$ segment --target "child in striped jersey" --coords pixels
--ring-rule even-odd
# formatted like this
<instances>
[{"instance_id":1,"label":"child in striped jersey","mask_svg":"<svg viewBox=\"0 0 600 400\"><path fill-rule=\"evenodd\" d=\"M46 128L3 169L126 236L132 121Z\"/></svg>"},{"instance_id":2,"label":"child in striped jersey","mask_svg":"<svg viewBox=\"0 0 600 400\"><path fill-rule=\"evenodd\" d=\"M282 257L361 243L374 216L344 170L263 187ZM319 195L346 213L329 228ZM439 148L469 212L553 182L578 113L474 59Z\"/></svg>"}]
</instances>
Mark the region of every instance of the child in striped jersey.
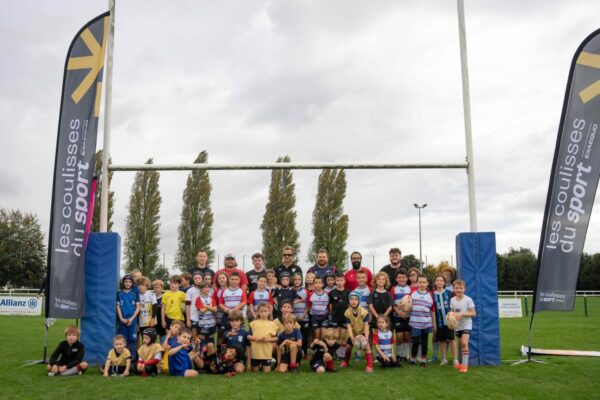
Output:
<instances>
[{"instance_id":1,"label":"child in striped jersey","mask_svg":"<svg viewBox=\"0 0 600 400\"><path fill-rule=\"evenodd\" d=\"M445 278L441 275L437 275L434 279L434 297L436 313L436 320L437 332L435 336L436 340L433 344L434 350L434 355L436 355L436 341L440 348L442 359L440 365L443 366L447 365L447 355L448 347L450 348L454 361L455 367L458 363L456 355L456 348L454 340L454 331L447 326L446 321L446 316L450 309L451 294L445 287Z\"/></svg>"},{"instance_id":2,"label":"child in striped jersey","mask_svg":"<svg viewBox=\"0 0 600 400\"><path fill-rule=\"evenodd\" d=\"M297 297L294 301L293 306L293 312L300 326L300 330L302 334L303 338L302 348L305 355L307 354L309 336L310 332L310 321L308 313L307 302L309 293L306 288L303 287L302 276L301 274L295 274L293 277L293 289L295 290Z\"/></svg>"},{"instance_id":3,"label":"child in striped jersey","mask_svg":"<svg viewBox=\"0 0 600 400\"><path fill-rule=\"evenodd\" d=\"M256 279L257 289L250 293L248 300L248 310L249 312L247 316L249 322L258 318L258 305L262 302L266 302L270 305L271 309L271 313L270 318L272 318L272 314L274 302L273 298L271 294L267 288L267 279L266 275L259 275Z\"/></svg>"},{"instance_id":4,"label":"child in striped jersey","mask_svg":"<svg viewBox=\"0 0 600 400\"><path fill-rule=\"evenodd\" d=\"M396 343L397 355L401 360L408 361L410 350L410 333L411 329L409 323L409 310L404 310L400 304L404 296L409 296L412 294L412 290L408 284L408 277L407 272L404 268L400 268L396 273L396 281L397 285L392 288L390 292L394 303L393 310L394 310L392 318L393 326L396 332Z\"/></svg>"},{"instance_id":5,"label":"child in striped jersey","mask_svg":"<svg viewBox=\"0 0 600 400\"><path fill-rule=\"evenodd\" d=\"M359 305L362 307L370 314L368 303L369 298L371 294L372 290L367 284L367 275L364 270L360 270L356 273L358 286L352 291L358 293L362 296L360 298Z\"/></svg>"},{"instance_id":6,"label":"child in striped jersey","mask_svg":"<svg viewBox=\"0 0 600 400\"><path fill-rule=\"evenodd\" d=\"M409 322L411 329L411 333L413 340L410 365L416 365L416 359L419 348L421 345L421 359L420 366L426 367L426 360L429 333L433 331L434 335L436 331L435 310L435 306L432 294L427 290L428 284L428 280L426 275L420 275L418 278L418 289L412 293L412 309Z\"/></svg>"},{"instance_id":7,"label":"child in striped jersey","mask_svg":"<svg viewBox=\"0 0 600 400\"><path fill-rule=\"evenodd\" d=\"M328 325L329 315L329 296L323 289L323 279L317 276L313 283L315 291L309 295L307 305L311 318L311 322L313 330L313 337L320 340L323 336Z\"/></svg>"},{"instance_id":8,"label":"child in striped jersey","mask_svg":"<svg viewBox=\"0 0 600 400\"><path fill-rule=\"evenodd\" d=\"M239 287L240 281L240 276L238 272L235 271L230 274L228 281L228 286L221 294L219 301L219 307L224 314L221 323L223 330L226 330L231 328L228 322L228 313L233 310L240 311L246 306L247 300L245 290Z\"/></svg>"},{"instance_id":9,"label":"child in striped jersey","mask_svg":"<svg viewBox=\"0 0 600 400\"><path fill-rule=\"evenodd\" d=\"M381 314L377 319L377 329L374 330L373 335L373 343L377 353L376 358L383 368L396 367L402 367L398 362L397 358L394 354L394 346L395 342L393 333L390 329L390 321L388 317Z\"/></svg>"}]
</instances>

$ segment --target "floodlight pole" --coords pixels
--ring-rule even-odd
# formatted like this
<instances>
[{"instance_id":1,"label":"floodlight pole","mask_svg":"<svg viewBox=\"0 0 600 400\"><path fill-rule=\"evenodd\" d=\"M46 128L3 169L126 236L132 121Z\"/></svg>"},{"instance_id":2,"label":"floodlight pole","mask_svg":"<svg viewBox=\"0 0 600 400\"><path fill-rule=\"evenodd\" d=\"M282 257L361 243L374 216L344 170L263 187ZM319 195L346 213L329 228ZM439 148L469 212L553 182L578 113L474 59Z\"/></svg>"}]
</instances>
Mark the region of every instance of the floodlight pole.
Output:
<instances>
[{"instance_id":1,"label":"floodlight pole","mask_svg":"<svg viewBox=\"0 0 600 400\"><path fill-rule=\"evenodd\" d=\"M109 189L109 171L108 166L110 158L110 141L111 117L112 85L113 56L114 38L115 0L109 0L109 8L110 12L109 19L109 25L107 41L107 46L105 72L105 96L104 119L103 150L102 169L101 173L102 177L101 188L100 211L100 232L107 232L108 228L108 211Z\"/></svg>"},{"instance_id":2,"label":"floodlight pole","mask_svg":"<svg viewBox=\"0 0 600 400\"><path fill-rule=\"evenodd\" d=\"M465 132L466 154L468 182L469 211L470 221L470 228L471 232L477 232L477 218L476 207L475 184L475 173L473 151L471 121L470 98L467 52L466 43L466 33L464 11L464 0L457 0L458 12L459 34L461 65L462 81L463 103Z\"/></svg>"}]
</instances>

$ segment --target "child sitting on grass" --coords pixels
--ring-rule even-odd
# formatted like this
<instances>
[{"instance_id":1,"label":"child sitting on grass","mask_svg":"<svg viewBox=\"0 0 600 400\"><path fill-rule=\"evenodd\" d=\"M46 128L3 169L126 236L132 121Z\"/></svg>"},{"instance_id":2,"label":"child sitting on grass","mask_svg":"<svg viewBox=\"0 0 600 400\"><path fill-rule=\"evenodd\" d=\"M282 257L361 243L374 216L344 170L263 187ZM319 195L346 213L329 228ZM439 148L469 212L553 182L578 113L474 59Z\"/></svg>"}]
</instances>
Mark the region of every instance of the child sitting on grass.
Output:
<instances>
[{"instance_id":1,"label":"child sitting on grass","mask_svg":"<svg viewBox=\"0 0 600 400\"><path fill-rule=\"evenodd\" d=\"M83 361L84 351L84 347L83 343L79 342L80 334L80 330L74 326L70 326L65 329L64 335L66 339L59 344L51 356L47 366L48 376L60 375L65 376L81 374L87 369L88 365L87 363Z\"/></svg>"},{"instance_id":2,"label":"child sitting on grass","mask_svg":"<svg viewBox=\"0 0 600 400\"><path fill-rule=\"evenodd\" d=\"M113 376L130 376L130 370L132 357L130 352L126 347L126 340L124 336L119 334L114 337L113 342L113 348L109 351L105 365L102 371L104 377Z\"/></svg>"},{"instance_id":3,"label":"child sitting on grass","mask_svg":"<svg viewBox=\"0 0 600 400\"><path fill-rule=\"evenodd\" d=\"M142 376L154 376L158 374L158 365L162 358L163 350L161 346L156 342L157 336L157 331L153 328L146 328L142 333L142 344L138 350L138 360L136 366L137 372Z\"/></svg>"}]
</instances>

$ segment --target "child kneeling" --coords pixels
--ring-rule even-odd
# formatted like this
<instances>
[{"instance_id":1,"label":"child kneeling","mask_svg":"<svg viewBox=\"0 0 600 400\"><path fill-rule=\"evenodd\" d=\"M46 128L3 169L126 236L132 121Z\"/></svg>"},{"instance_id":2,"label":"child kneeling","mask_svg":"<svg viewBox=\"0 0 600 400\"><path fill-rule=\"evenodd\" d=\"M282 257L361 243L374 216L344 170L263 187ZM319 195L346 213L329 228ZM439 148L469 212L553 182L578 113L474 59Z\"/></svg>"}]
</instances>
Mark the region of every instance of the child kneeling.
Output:
<instances>
[{"instance_id":1,"label":"child kneeling","mask_svg":"<svg viewBox=\"0 0 600 400\"><path fill-rule=\"evenodd\" d=\"M74 326L70 326L66 328L64 333L66 340L61 342L51 356L47 366L48 376L60 375L65 376L81 374L87 369L88 365L87 363L83 361L84 351L84 345L79 341L80 335L80 330Z\"/></svg>"}]
</instances>

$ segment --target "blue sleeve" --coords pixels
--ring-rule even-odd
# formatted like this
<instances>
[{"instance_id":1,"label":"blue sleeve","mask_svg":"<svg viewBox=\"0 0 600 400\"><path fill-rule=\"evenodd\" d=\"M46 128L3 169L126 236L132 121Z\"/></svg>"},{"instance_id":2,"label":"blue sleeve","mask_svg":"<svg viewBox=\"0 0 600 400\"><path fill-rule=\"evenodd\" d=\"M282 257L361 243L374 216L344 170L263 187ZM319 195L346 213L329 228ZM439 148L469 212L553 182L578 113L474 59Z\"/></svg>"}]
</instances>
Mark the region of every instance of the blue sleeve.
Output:
<instances>
[{"instance_id":1,"label":"blue sleeve","mask_svg":"<svg viewBox=\"0 0 600 400\"><path fill-rule=\"evenodd\" d=\"M295 339L298 340L302 340L303 338L301 331L298 329L296 329L294 330L295 334Z\"/></svg>"},{"instance_id":2,"label":"blue sleeve","mask_svg":"<svg viewBox=\"0 0 600 400\"><path fill-rule=\"evenodd\" d=\"M285 340L284 337L284 333L280 333L282 334L279 334L277 342L278 346L279 345Z\"/></svg>"},{"instance_id":3,"label":"blue sleeve","mask_svg":"<svg viewBox=\"0 0 600 400\"><path fill-rule=\"evenodd\" d=\"M368 322L369 316L368 314L367 314L364 319L363 322Z\"/></svg>"}]
</instances>

